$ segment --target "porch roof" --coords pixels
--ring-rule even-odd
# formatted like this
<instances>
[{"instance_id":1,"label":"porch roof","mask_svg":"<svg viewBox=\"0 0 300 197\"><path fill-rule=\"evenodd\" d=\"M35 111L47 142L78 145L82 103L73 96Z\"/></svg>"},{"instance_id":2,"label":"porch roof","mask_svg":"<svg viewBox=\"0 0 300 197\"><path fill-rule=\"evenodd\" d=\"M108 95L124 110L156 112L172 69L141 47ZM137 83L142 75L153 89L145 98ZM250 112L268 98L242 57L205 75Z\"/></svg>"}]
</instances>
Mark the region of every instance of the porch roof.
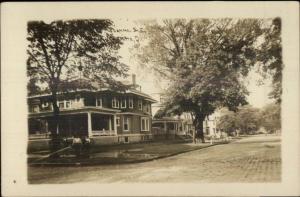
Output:
<instances>
[{"instance_id":1,"label":"porch roof","mask_svg":"<svg viewBox=\"0 0 300 197\"><path fill-rule=\"evenodd\" d=\"M178 119L169 117L162 117L164 118L157 119L153 119L152 121L153 123L162 122L182 122L183 120L182 119Z\"/></svg>"},{"instance_id":2,"label":"porch roof","mask_svg":"<svg viewBox=\"0 0 300 197\"><path fill-rule=\"evenodd\" d=\"M120 112L120 110L113 109L107 108L102 108L90 106L85 106L87 107L76 108L64 109L60 111L60 115L70 115L86 113L91 112L105 114L110 115L114 115L118 112ZM28 116L30 118L49 117L53 116L53 111L51 110L48 111L39 112L33 113L29 113Z\"/></svg>"}]
</instances>

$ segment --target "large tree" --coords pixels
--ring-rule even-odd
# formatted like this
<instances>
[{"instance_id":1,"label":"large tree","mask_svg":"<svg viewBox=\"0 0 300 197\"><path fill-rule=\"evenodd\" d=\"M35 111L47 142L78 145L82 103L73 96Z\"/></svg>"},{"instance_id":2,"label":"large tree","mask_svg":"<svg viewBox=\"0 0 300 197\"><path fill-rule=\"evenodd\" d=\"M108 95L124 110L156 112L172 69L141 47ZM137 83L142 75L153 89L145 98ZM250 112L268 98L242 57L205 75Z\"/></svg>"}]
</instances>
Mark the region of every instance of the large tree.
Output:
<instances>
[{"instance_id":1,"label":"large tree","mask_svg":"<svg viewBox=\"0 0 300 197\"><path fill-rule=\"evenodd\" d=\"M151 68L171 82L167 90L168 99L166 99L165 110L168 113L175 113L189 112L193 115L197 138L201 138L204 143L203 125L202 123L206 116L210 115L219 107L227 107L231 110L236 110L238 106L243 105L247 103L246 98L248 91L243 83L242 78L247 75L252 66L256 63L258 39L263 33L261 26L261 21L256 19L243 19L239 20L227 19L198 19L194 20L174 19L175 20L151 21L146 21L142 23L143 28L140 32L140 36L136 45L136 56L140 60L140 64Z\"/></svg>"},{"instance_id":2,"label":"large tree","mask_svg":"<svg viewBox=\"0 0 300 197\"><path fill-rule=\"evenodd\" d=\"M263 41L261 45L258 50L260 50L258 57L259 67L262 75L266 78L267 77L272 77L272 84L273 88L269 95L270 98L275 99L276 103L281 103L282 87L282 72L284 65L282 59L282 50L281 27L281 18L274 18L271 22L271 26L265 26L263 29Z\"/></svg>"},{"instance_id":3,"label":"large tree","mask_svg":"<svg viewBox=\"0 0 300 197\"><path fill-rule=\"evenodd\" d=\"M118 54L118 50L122 44L124 37L116 36L113 22L109 20L75 20L63 21L59 20L48 23L41 21L33 21L29 22L27 27L28 33L27 39L29 42L27 50L28 55L27 66L27 70L29 79L29 94L36 94L39 90L43 89L51 93L51 97L53 109L53 117L57 126L59 119L59 108L57 104L57 93L66 87L70 87L70 81L78 79L80 74L81 77L102 84L117 84L113 77L122 77L126 75L128 67L119 62L120 57ZM56 132L55 130L50 132L54 135Z\"/></svg>"},{"instance_id":4,"label":"large tree","mask_svg":"<svg viewBox=\"0 0 300 197\"><path fill-rule=\"evenodd\" d=\"M262 113L260 109L258 108L253 107L249 105L245 105L245 106L238 107L238 111L235 112L222 110L222 114L217 123L217 128L222 129L229 134L236 131L238 129L240 133L247 134L251 134L258 130L260 128L264 118L261 114Z\"/></svg>"},{"instance_id":5,"label":"large tree","mask_svg":"<svg viewBox=\"0 0 300 197\"><path fill-rule=\"evenodd\" d=\"M266 105L261 111L261 126L265 128L268 132L273 133L276 131L281 129L281 117L280 115L281 111L280 104L278 103L271 103L273 104Z\"/></svg>"},{"instance_id":6,"label":"large tree","mask_svg":"<svg viewBox=\"0 0 300 197\"><path fill-rule=\"evenodd\" d=\"M237 127L236 120L236 113L231 111L226 111L224 112L223 112L219 119L217 121L217 128L220 129L230 135L231 134L236 131Z\"/></svg>"},{"instance_id":7,"label":"large tree","mask_svg":"<svg viewBox=\"0 0 300 197\"><path fill-rule=\"evenodd\" d=\"M235 115L236 127L239 129L241 133L246 134L252 134L260 128L261 121L260 110L249 105L245 105L247 106L239 107L239 109Z\"/></svg>"}]
</instances>

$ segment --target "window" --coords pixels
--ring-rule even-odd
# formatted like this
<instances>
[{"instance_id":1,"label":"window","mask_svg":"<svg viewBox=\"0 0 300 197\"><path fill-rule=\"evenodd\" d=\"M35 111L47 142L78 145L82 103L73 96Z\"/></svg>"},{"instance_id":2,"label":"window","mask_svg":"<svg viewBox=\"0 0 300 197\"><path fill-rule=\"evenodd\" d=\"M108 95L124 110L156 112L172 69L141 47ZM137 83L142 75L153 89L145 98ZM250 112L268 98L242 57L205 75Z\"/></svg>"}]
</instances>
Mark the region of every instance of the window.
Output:
<instances>
[{"instance_id":1,"label":"window","mask_svg":"<svg viewBox=\"0 0 300 197\"><path fill-rule=\"evenodd\" d=\"M123 126L123 130L125 131L129 131L129 118L128 117L124 117Z\"/></svg>"},{"instance_id":2,"label":"window","mask_svg":"<svg viewBox=\"0 0 300 197\"><path fill-rule=\"evenodd\" d=\"M39 112L39 106L38 105L34 105L31 107L31 111L34 112Z\"/></svg>"},{"instance_id":3,"label":"window","mask_svg":"<svg viewBox=\"0 0 300 197\"><path fill-rule=\"evenodd\" d=\"M150 107L148 103L146 106L146 112L149 113L150 111Z\"/></svg>"},{"instance_id":4,"label":"window","mask_svg":"<svg viewBox=\"0 0 300 197\"><path fill-rule=\"evenodd\" d=\"M92 129L94 131L101 131L105 130L106 131L110 130L110 120L109 116L108 116L104 114L91 113L91 117Z\"/></svg>"},{"instance_id":5,"label":"window","mask_svg":"<svg viewBox=\"0 0 300 197\"><path fill-rule=\"evenodd\" d=\"M125 136L124 141L125 143L129 143L129 140L128 136Z\"/></svg>"},{"instance_id":6,"label":"window","mask_svg":"<svg viewBox=\"0 0 300 197\"><path fill-rule=\"evenodd\" d=\"M138 104L139 110L142 110L142 101L140 100L139 99Z\"/></svg>"},{"instance_id":7,"label":"window","mask_svg":"<svg viewBox=\"0 0 300 197\"><path fill-rule=\"evenodd\" d=\"M126 108L126 99L122 99L121 104L121 108Z\"/></svg>"},{"instance_id":8,"label":"window","mask_svg":"<svg viewBox=\"0 0 300 197\"><path fill-rule=\"evenodd\" d=\"M102 107L102 98L96 98L96 106L98 107Z\"/></svg>"},{"instance_id":9,"label":"window","mask_svg":"<svg viewBox=\"0 0 300 197\"><path fill-rule=\"evenodd\" d=\"M141 119L141 130L144 131L149 131L149 118L143 117Z\"/></svg>"},{"instance_id":10,"label":"window","mask_svg":"<svg viewBox=\"0 0 300 197\"><path fill-rule=\"evenodd\" d=\"M133 108L133 99L131 97L129 100L129 108Z\"/></svg>"},{"instance_id":11,"label":"window","mask_svg":"<svg viewBox=\"0 0 300 197\"><path fill-rule=\"evenodd\" d=\"M116 125L119 126L120 126L120 117L117 117L116 120Z\"/></svg>"},{"instance_id":12,"label":"window","mask_svg":"<svg viewBox=\"0 0 300 197\"><path fill-rule=\"evenodd\" d=\"M70 101L66 101L65 106L67 107L65 108L70 108L71 106L71 102Z\"/></svg>"},{"instance_id":13,"label":"window","mask_svg":"<svg viewBox=\"0 0 300 197\"><path fill-rule=\"evenodd\" d=\"M59 103L58 101L58 105L60 109L64 108L64 101L60 101Z\"/></svg>"},{"instance_id":14,"label":"window","mask_svg":"<svg viewBox=\"0 0 300 197\"><path fill-rule=\"evenodd\" d=\"M47 102L43 102L42 104L42 108L47 108L49 105L49 103Z\"/></svg>"},{"instance_id":15,"label":"window","mask_svg":"<svg viewBox=\"0 0 300 197\"><path fill-rule=\"evenodd\" d=\"M115 108L119 108L119 100L118 100L114 97L112 100L112 107Z\"/></svg>"}]
</instances>

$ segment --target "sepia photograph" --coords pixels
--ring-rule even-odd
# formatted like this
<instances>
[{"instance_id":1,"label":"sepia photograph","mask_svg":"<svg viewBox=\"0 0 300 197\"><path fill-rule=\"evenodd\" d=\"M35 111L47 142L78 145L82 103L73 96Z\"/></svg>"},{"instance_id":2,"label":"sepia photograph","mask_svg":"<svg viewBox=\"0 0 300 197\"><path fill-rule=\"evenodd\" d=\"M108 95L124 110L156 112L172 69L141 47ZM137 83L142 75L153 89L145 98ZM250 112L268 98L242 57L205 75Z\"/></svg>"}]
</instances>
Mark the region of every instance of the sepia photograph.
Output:
<instances>
[{"instance_id":1,"label":"sepia photograph","mask_svg":"<svg viewBox=\"0 0 300 197\"><path fill-rule=\"evenodd\" d=\"M162 19L137 21L137 26L130 20L119 22L107 19L43 21L29 21L27 27L29 44L27 49L28 57L27 65L28 83L28 179L30 183L62 183L87 181L112 182L116 181L135 182L195 181L214 182L279 182L281 175L280 139L281 127L280 109L282 80L281 18L261 19L184 19ZM130 57L139 67L132 66L129 62L123 63ZM120 23L127 28L118 27ZM78 171L78 164L83 168Z\"/></svg>"},{"instance_id":2,"label":"sepia photograph","mask_svg":"<svg viewBox=\"0 0 300 197\"><path fill-rule=\"evenodd\" d=\"M223 15L182 14L158 15L148 14L154 10L140 4L146 15L129 13L139 6L128 8L126 3L119 6L124 12L122 16L101 14L83 15L76 16L76 8L89 8L82 5L73 9L75 15L63 17L63 14L31 17L25 17L22 21L20 38L23 46L19 49L22 53L23 64L17 63L23 80L18 89L10 89L11 92L21 92L24 96L19 112L23 114L19 123L25 123L18 132L23 134L17 137L15 133L4 135L9 129L2 128L2 141L7 136L21 142L18 147L23 150L22 179L29 188L75 184L90 184L97 188L103 184L111 186L115 184L199 184L244 184L252 186L256 183L259 191L263 191L259 184L267 184L282 185L285 180L285 173L290 174L294 172L295 180L300 180L299 170L285 171L284 164L288 166L284 150L294 150L298 164L290 164L299 167L299 139L283 143L286 132L284 125L291 124L298 131L289 137L299 138L299 120L285 112L286 106L299 98L299 84L291 86L283 80L286 72L291 73L290 65L284 56L287 52L284 44L286 17L280 14L259 16ZM56 195L111 195L115 194L96 191L87 193L68 193L66 188ZM213 189L208 189L208 193L198 188L197 195L213 195ZM182 192L178 193L167 191L158 195L168 195L196 194ZM146 192L126 193L126 195L152 195L151 191ZM288 59L294 62L295 71L299 71L299 59ZM151 6L158 8L160 6L171 9L175 7L162 3ZM16 184L20 181L13 174L10 179L10 184ZM296 91L294 100L290 99L289 89ZM110 4L112 12L118 10L116 4ZM299 78L284 78L293 82L299 82ZM14 8L11 4L6 4L7 12ZM4 95L2 106L6 106L5 102L10 99ZM100 10L109 4L97 4ZM40 190L40 195L48 195L53 193L42 193L46 190ZM227 191L218 195L230 194L233 189ZM11 128L19 122L17 116ZM18 141L10 141L16 148ZM299 52L299 42L294 52ZM298 149L288 148L294 144ZM241 191L240 195L249 195ZM299 107L299 100L294 107ZM292 190L299 192L299 187ZM274 4L275 9L281 6ZM298 28L295 35L299 35ZM272 190L270 186L265 190Z\"/></svg>"}]
</instances>

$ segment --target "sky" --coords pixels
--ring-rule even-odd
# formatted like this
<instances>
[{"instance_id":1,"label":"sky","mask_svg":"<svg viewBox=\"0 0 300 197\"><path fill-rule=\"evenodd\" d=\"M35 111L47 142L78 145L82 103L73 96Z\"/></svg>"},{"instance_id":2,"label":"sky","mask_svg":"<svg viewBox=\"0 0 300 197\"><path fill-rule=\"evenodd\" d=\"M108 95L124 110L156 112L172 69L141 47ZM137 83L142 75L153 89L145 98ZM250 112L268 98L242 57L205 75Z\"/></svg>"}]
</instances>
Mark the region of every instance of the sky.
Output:
<instances>
[{"instance_id":1,"label":"sky","mask_svg":"<svg viewBox=\"0 0 300 197\"><path fill-rule=\"evenodd\" d=\"M122 46L119 52L121 56L121 61L129 66L130 70L129 69L129 74L136 74L136 82L142 87L142 91L150 95L157 100L159 99L159 93L163 92L163 88L165 84L152 72L143 68L141 68L132 56L130 49L133 45L133 41L126 41ZM250 93L247 98L250 105L260 108L267 104L268 104L274 101L270 99L268 97L269 92L272 90L271 85L272 85L270 79L264 80L264 85L258 85L257 80L261 79L260 75L253 70L249 74L249 76L245 79L248 90ZM133 20L125 19L113 19L116 28L120 28L121 29L126 28L130 29L136 26L135 22ZM135 35L135 33L127 33L126 35L130 37ZM128 80L131 80L131 76L129 76Z\"/></svg>"}]
</instances>

